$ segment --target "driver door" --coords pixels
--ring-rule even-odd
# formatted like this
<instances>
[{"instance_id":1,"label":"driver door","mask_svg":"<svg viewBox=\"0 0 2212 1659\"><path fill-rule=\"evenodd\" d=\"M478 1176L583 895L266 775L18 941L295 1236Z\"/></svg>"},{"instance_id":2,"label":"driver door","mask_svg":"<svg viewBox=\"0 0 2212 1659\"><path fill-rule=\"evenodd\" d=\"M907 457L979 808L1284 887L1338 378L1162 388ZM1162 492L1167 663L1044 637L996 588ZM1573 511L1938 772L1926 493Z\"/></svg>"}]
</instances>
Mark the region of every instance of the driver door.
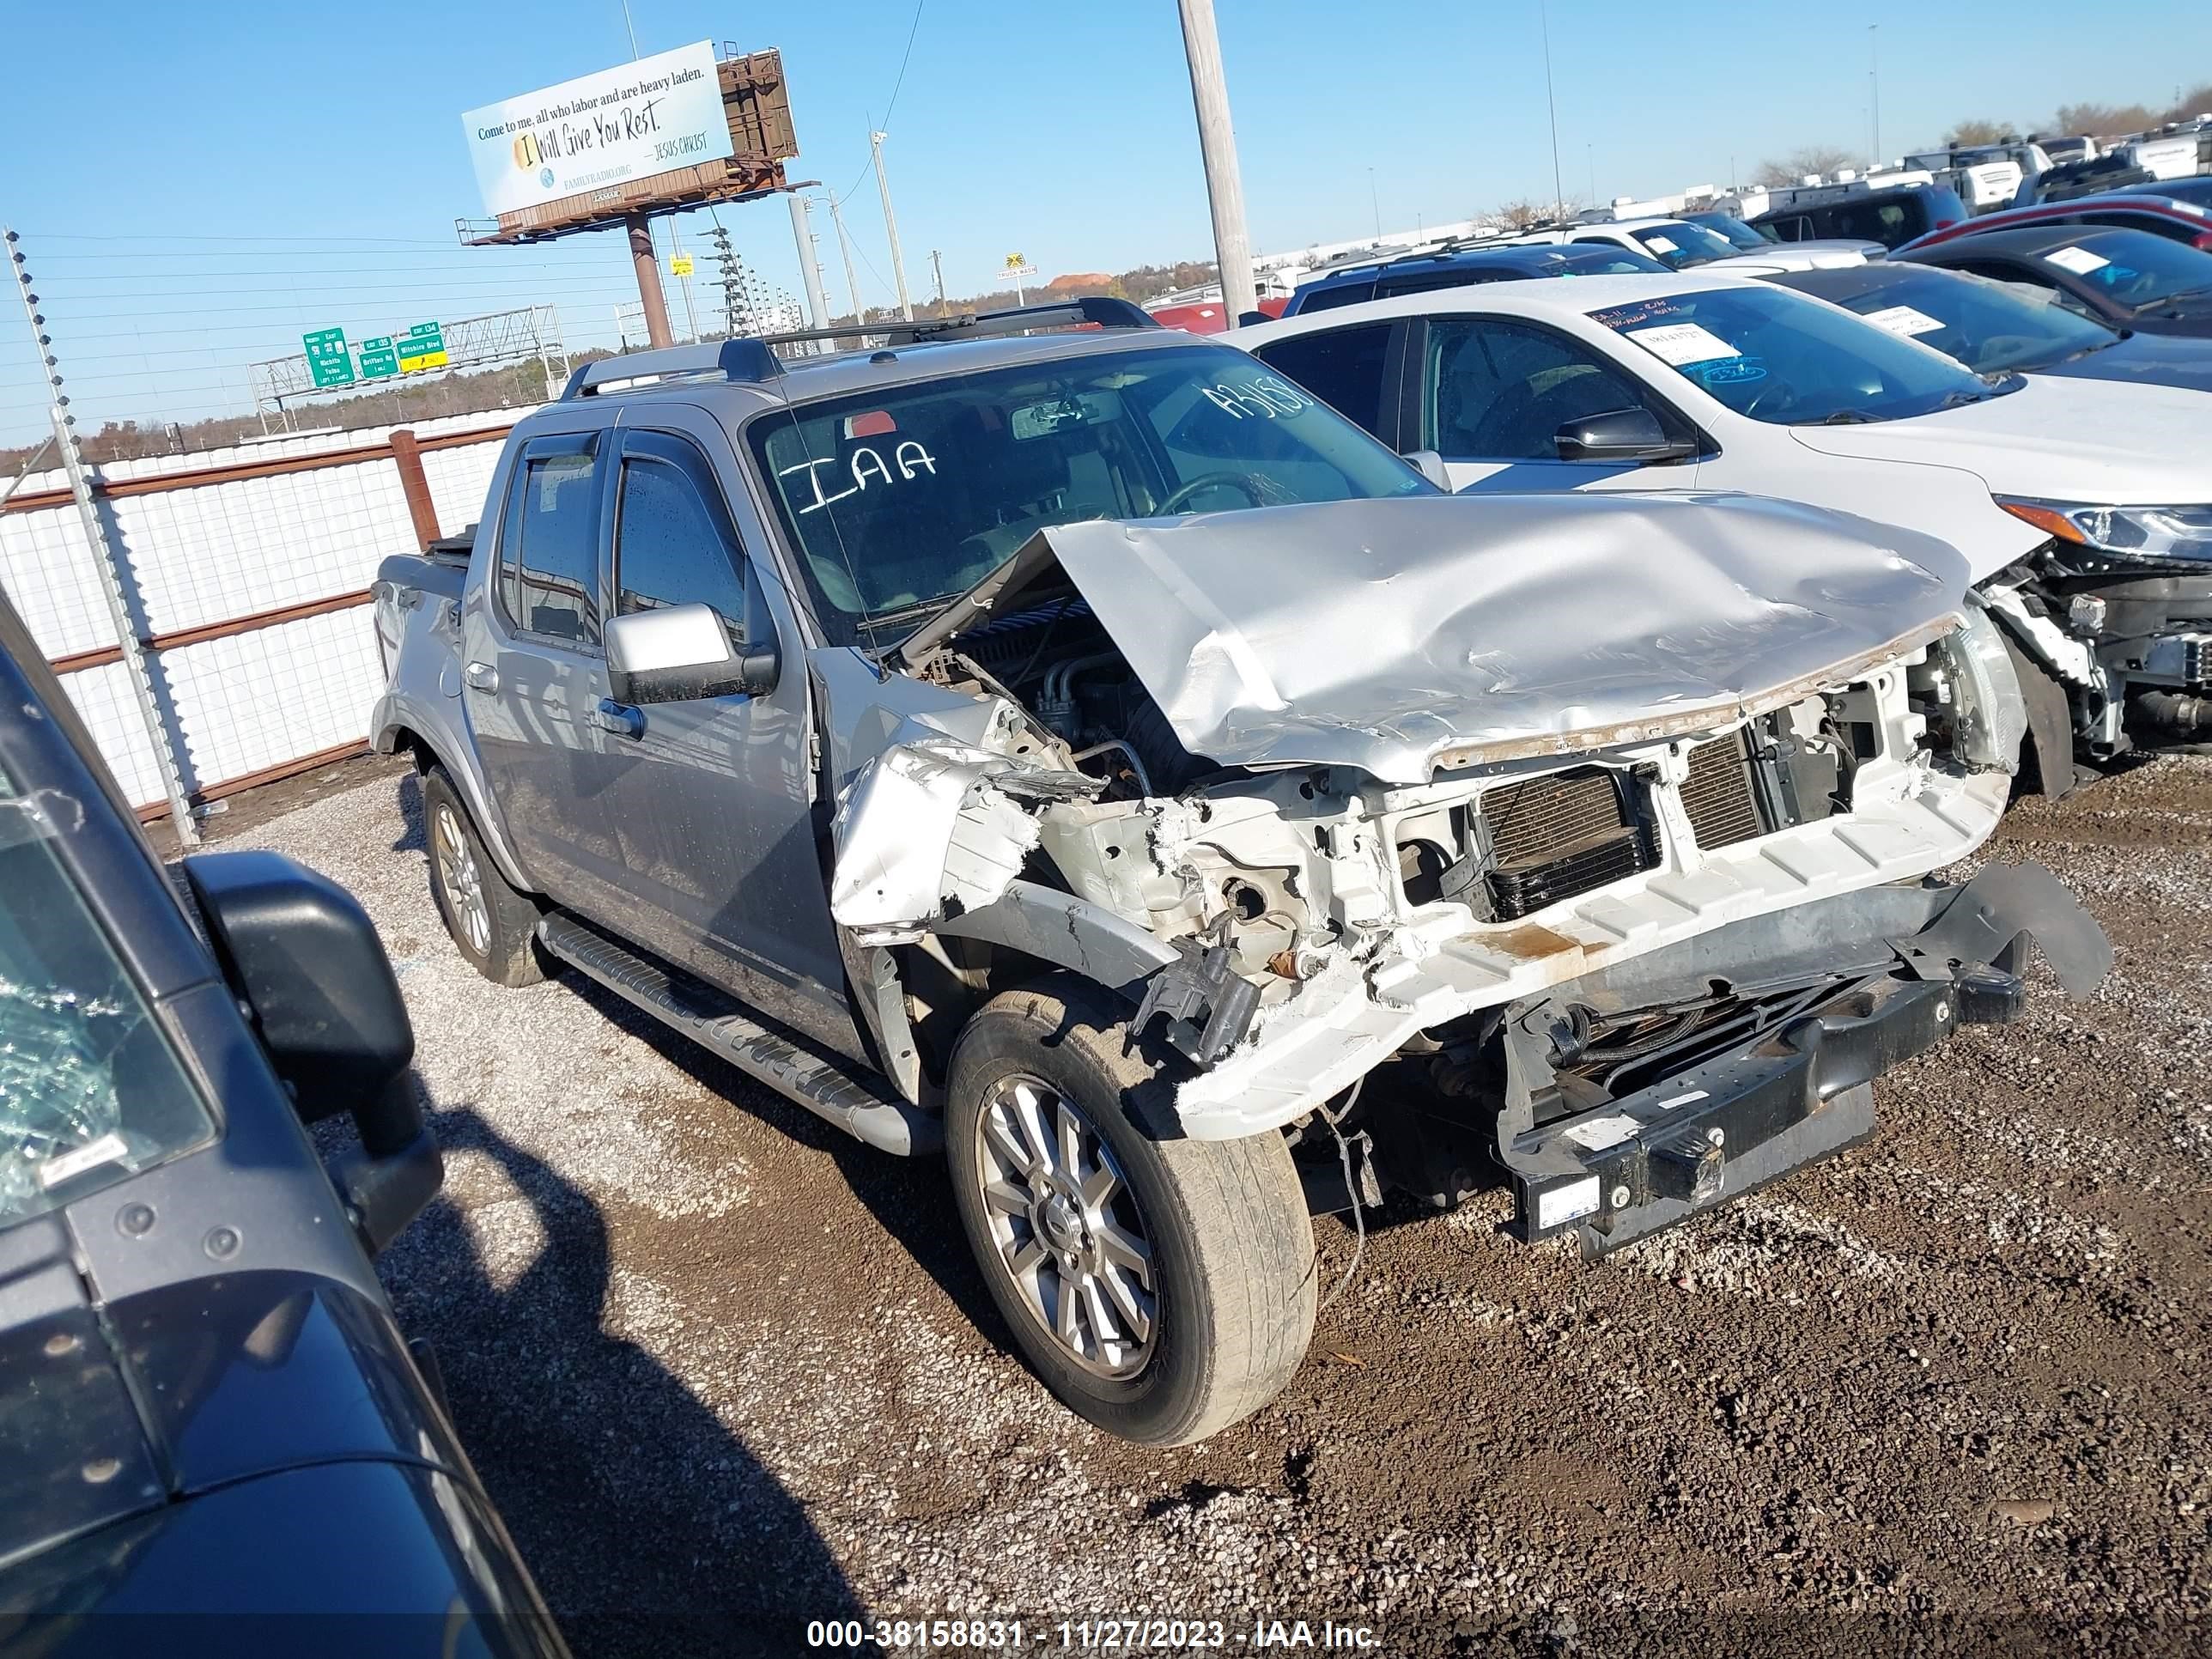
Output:
<instances>
[{"instance_id":1,"label":"driver door","mask_svg":"<svg viewBox=\"0 0 2212 1659\"><path fill-rule=\"evenodd\" d=\"M1513 492L1599 489L1685 489L1695 487L1697 466L1648 467L1616 461L1561 460L1554 437L1563 425L1602 413L1642 407L1670 429L1680 422L1624 370L1582 344L1548 329L1515 320L1480 315L1430 318L1417 349L1419 441L1406 447L1432 449L1443 458L1452 489Z\"/></svg>"},{"instance_id":2,"label":"driver door","mask_svg":"<svg viewBox=\"0 0 2212 1659\"><path fill-rule=\"evenodd\" d=\"M614 616L697 602L713 606L740 648L750 631L769 630L781 642L782 668L773 690L635 705L608 702L599 800L622 846L625 913L609 921L651 950L789 1026L846 1053L857 1052L839 945L829 915L826 881L817 846L810 701L803 642L773 576L753 568L710 455L725 453L726 441L706 417L677 407L652 410L650 427L623 427L609 483L612 500L608 592Z\"/></svg>"}]
</instances>

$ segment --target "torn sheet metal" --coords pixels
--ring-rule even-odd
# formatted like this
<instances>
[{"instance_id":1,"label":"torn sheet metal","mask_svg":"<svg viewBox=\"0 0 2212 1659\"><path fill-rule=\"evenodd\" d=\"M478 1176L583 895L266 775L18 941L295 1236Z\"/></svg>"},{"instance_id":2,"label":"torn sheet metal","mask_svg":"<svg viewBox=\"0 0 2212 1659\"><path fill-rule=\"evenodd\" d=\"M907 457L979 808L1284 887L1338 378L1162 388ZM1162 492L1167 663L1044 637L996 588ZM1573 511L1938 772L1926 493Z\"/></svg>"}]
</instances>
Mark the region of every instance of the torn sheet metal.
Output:
<instances>
[{"instance_id":1,"label":"torn sheet metal","mask_svg":"<svg viewBox=\"0 0 2212 1659\"><path fill-rule=\"evenodd\" d=\"M1838 682L1954 627L1970 584L1966 562L1948 543L1902 528L1763 497L1563 494L1441 497L1302 505L1150 521L1088 521L1040 532L1189 750L1224 765L1349 764L1390 783L1420 783L1440 767L1588 750L1702 729Z\"/></svg>"},{"instance_id":2,"label":"torn sheet metal","mask_svg":"<svg viewBox=\"0 0 2212 1659\"><path fill-rule=\"evenodd\" d=\"M1027 726L1018 711L1002 699L962 698L946 708L906 713L871 703L856 726L846 759L858 766L842 794L833 829L832 916L865 945L886 945L918 939L929 923L991 903L1016 879L1041 833L1035 814L1044 804L1094 795L1103 783L1085 775L1049 768L1026 754ZM886 681L885 695L912 702L913 681Z\"/></svg>"}]
</instances>

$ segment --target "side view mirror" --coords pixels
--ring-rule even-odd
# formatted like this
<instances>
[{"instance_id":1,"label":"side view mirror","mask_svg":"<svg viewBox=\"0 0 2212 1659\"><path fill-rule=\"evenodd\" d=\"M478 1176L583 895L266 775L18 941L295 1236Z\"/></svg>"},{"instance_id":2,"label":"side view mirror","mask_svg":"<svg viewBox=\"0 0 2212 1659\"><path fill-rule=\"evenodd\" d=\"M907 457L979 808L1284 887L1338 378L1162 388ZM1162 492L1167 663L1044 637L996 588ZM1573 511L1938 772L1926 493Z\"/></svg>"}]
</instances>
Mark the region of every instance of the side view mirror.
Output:
<instances>
[{"instance_id":1,"label":"side view mirror","mask_svg":"<svg viewBox=\"0 0 2212 1659\"><path fill-rule=\"evenodd\" d=\"M1693 441L1670 439L1655 415L1643 408L1632 408L1601 413L1562 424L1554 434L1554 446L1561 460L1647 464L1678 460L1695 455L1698 449Z\"/></svg>"},{"instance_id":2,"label":"side view mirror","mask_svg":"<svg viewBox=\"0 0 2212 1659\"><path fill-rule=\"evenodd\" d=\"M1451 488L1443 459L1439 453L1432 449L1422 449L1407 453L1403 459L1439 489L1449 491Z\"/></svg>"},{"instance_id":3,"label":"side view mirror","mask_svg":"<svg viewBox=\"0 0 2212 1659\"><path fill-rule=\"evenodd\" d=\"M733 646L726 625L714 608L702 602L622 614L609 621L604 635L613 701L620 703L642 705L743 693L760 696L773 690L780 676L780 653L771 631L758 647L741 650Z\"/></svg>"},{"instance_id":4,"label":"side view mirror","mask_svg":"<svg viewBox=\"0 0 2212 1659\"><path fill-rule=\"evenodd\" d=\"M226 982L252 1018L258 1040L305 1123L349 1113L359 1133L360 1152L343 1154L333 1163L332 1177L372 1250L389 1243L435 1194L442 1180L442 1162L407 1073L415 1048L410 1018L380 938L358 900L331 880L273 852L244 851L194 855L182 866Z\"/></svg>"}]
</instances>

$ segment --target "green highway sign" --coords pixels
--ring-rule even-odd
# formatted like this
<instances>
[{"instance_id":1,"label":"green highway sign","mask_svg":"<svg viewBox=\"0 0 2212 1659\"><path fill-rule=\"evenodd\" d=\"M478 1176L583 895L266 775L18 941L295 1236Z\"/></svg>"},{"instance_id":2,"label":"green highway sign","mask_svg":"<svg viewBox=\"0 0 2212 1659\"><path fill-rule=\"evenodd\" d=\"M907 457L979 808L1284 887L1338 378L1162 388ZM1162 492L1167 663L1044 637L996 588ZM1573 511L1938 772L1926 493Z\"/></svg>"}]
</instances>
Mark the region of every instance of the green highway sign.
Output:
<instances>
[{"instance_id":1,"label":"green highway sign","mask_svg":"<svg viewBox=\"0 0 2212 1659\"><path fill-rule=\"evenodd\" d=\"M401 372L399 358L392 337L378 337L362 340L359 345L359 373L362 380L373 380L396 376Z\"/></svg>"},{"instance_id":2,"label":"green highway sign","mask_svg":"<svg viewBox=\"0 0 2212 1659\"><path fill-rule=\"evenodd\" d=\"M447 366L448 359L442 337L441 325L436 322L415 325L398 338L395 347L399 369L408 372Z\"/></svg>"},{"instance_id":3,"label":"green highway sign","mask_svg":"<svg viewBox=\"0 0 2212 1659\"><path fill-rule=\"evenodd\" d=\"M303 334L303 344L313 388L319 389L349 386L355 383L355 375L343 328L331 328Z\"/></svg>"}]
</instances>

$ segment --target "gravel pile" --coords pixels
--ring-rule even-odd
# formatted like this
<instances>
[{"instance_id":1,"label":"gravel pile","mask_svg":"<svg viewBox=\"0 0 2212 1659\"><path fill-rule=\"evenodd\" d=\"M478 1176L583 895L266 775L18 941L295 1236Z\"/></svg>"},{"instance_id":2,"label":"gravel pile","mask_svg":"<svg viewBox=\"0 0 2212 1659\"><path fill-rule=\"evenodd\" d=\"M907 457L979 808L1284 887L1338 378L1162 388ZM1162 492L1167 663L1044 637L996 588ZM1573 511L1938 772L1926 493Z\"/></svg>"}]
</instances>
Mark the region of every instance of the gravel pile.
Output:
<instances>
[{"instance_id":1,"label":"gravel pile","mask_svg":"<svg viewBox=\"0 0 2212 1659\"><path fill-rule=\"evenodd\" d=\"M2202 1645L2212 1582L2212 761L2146 764L2062 803L2016 808L1990 854L2045 861L2093 906L2118 949L2117 972L2091 1003L2068 1004L2045 975L2023 1026L1968 1032L1883 1085L1875 1143L1595 1267L1500 1237L1501 1198L1436 1219L1394 1210L1371 1231L1358 1282L1323 1318L1310 1359L1280 1403L1200 1449L1159 1454L1121 1446L1062 1413L1013 1358L961 1241L942 1174L866 1150L576 979L506 992L480 981L450 947L428 896L416 786L404 769L368 760L309 804L234 836L289 853L351 886L377 918L408 998L450 1170L445 1196L382 1263L405 1328L435 1345L465 1443L580 1653L800 1652L803 1620L832 1618L1221 1618L1232 1648L1262 1619L1367 1626L1389 1653L1857 1652L1911 1642L1929 1651L2169 1650ZM1328 1283L1350 1257L1349 1229L1318 1224Z\"/></svg>"}]
</instances>

